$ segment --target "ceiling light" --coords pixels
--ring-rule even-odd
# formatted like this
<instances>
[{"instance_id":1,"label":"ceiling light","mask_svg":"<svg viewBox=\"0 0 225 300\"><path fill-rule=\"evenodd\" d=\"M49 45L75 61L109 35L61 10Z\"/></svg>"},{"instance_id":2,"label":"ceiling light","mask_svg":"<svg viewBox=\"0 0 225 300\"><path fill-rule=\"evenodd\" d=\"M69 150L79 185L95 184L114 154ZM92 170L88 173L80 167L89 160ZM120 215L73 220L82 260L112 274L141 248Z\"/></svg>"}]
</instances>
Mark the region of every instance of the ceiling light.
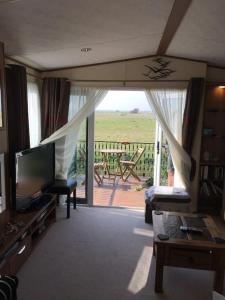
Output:
<instances>
[{"instance_id":1,"label":"ceiling light","mask_svg":"<svg viewBox=\"0 0 225 300\"><path fill-rule=\"evenodd\" d=\"M88 52L92 50L92 48L86 47L82 48L81 47L81 52Z\"/></svg>"}]
</instances>

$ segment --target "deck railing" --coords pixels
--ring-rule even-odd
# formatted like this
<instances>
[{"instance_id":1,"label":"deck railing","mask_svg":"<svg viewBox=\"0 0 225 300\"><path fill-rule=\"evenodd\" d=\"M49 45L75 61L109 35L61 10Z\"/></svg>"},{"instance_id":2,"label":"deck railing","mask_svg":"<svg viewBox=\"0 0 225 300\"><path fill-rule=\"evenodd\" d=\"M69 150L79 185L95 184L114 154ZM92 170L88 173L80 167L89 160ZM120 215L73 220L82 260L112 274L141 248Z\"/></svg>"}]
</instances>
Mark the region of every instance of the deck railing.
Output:
<instances>
[{"instance_id":1,"label":"deck railing","mask_svg":"<svg viewBox=\"0 0 225 300\"><path fill-rule=\"evenodd\" d=\"M101 152L102 149L119 149L124 150L125 154L123 155L122 159L129 160L134 152L139 148L145 148L145 152L144 152L135 169L135 172L140 176L147 178L153 178L154 172L154 161L155 143L130 142L105 141L94 141L95 158L95 162L100 162L104 159ZM166 145L163 145L161 149L161 184L166 184L167 180L167 163L168 153ZM84 155L85 151L86 143L85 141L79 141L77 148L77 154L76 152L77 162L77 169L81 172L85 167L85 159ZM110 171L114 172L117 165L116 157L110 154L109 159L109 165Z\"/></svg>"}]
</instances>

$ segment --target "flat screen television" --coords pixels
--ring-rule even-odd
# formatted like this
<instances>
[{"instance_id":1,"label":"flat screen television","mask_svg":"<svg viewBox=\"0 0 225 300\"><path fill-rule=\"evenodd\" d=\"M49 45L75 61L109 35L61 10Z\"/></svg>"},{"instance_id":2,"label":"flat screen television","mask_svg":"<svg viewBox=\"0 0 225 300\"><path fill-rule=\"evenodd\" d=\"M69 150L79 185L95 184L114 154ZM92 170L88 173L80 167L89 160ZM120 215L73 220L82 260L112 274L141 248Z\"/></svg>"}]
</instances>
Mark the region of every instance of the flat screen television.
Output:
<instances>
[{"instance_id":1,"label":"flat screen television","mask_svg":"<svg viewBox=\"0 0 225 300\"><path fill-rule=\"evenodd\" d=\"M51 143L37 147L22 151L23 152L16 153L16 199L15 208L17 211L24 210L30 206L33 200L39 199L42 194L54 183L55 177L55 147L54 143Z\"/></svg>"}]
</instances>

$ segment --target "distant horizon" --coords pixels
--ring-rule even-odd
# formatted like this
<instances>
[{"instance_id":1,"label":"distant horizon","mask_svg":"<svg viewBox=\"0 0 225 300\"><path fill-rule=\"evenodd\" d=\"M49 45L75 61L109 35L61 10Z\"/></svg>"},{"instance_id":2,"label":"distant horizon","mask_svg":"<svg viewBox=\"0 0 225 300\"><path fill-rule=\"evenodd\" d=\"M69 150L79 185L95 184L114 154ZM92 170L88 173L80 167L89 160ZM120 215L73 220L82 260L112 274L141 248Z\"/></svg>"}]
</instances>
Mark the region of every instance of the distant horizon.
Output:
<instances>
[{"instance_id":1,"label":"distant horizon","mask_svg":"<svg viewBox=\"0 0 225 300\"><path fill-rule=\"evenodd\" d=\"M99 109L95 111L98 112L119 112L117 113L122 112L130 113L132 110L118 110L120 109L114 110L109 109L107 110ZM150 111L145 111L143 110L142 112L140 109L138 113L153 113Z\"/></svg>"},{"instance_id":2,"label":"distant horizon","mask_svg":"<svg viewBox=\"0 0 225 300\"><path fill-rule=\"evenodd\" d=\"M141 112L151 112L151 110L146 97L144 91L109 91L105 98L101 102L96 109L96 111L115 112L117 111L122 112L129 112L136 108Z\"/></svg>"}]
</instances>

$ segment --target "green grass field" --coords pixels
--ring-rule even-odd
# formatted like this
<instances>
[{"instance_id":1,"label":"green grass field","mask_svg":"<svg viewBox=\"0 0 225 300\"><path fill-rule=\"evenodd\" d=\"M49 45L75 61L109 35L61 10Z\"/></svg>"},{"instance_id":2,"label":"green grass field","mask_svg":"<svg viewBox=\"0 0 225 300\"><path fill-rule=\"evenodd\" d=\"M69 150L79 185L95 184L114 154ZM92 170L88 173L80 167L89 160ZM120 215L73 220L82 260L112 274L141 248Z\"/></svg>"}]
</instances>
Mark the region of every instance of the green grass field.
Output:
<instances>
[{"instance_id":1,"label":"green grass field","mask_svg":"<svg viewBox=\"0 0 225 300\"><path fill-rule=\"evenodd\" d=\"M119 112L101 112L97 111L95 114L95 140L104 141L112 141L125 142L123 141L132 142L154 142L155 134L155 120L150 112L143 113L139 113Z\"/></svg>"}]
</instances>

